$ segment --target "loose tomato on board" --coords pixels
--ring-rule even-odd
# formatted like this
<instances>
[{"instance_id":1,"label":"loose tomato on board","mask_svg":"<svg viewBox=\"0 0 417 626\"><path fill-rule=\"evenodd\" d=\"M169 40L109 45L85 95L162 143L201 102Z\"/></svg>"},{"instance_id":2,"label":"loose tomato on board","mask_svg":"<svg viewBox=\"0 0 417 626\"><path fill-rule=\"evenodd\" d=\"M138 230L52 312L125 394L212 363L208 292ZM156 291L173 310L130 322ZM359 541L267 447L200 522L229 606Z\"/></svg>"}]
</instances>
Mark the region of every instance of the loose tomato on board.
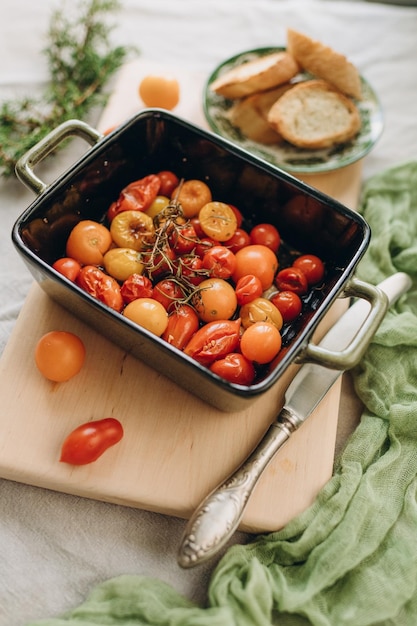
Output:
<instances>
[{"instance_id":1,"label":"loose tomato on board","mask_svg":"<svg viewBox=\"0 0 417 626\"><path fill-rule=\"evenodd\" d=\"M81 264L73 258L69 257L64 257L59 259L53 263L52 267L57 271L73 282L74 282L81 268Z\"/></svg>"},{"instance_id":2,"label":"loose tomato on board","mask_svg":"<svg viewBox=\"0 0 417 626\"><path fill-rule=\"evenodd\" d=\"M241 320L221 320L210 322L201 327L193 336L184 349L184 353L190 356L196 360L201 364L208 365L217 359L224 357L231 352L235 352L239 344Z\"/></svg>"},{"instance_id":3,"label":"loose tomato on board","mask_svg":"<svg viewBox=\"0 0 417 626\"><path fill-rule=\"evenodd\" d=\"M236 268L233 274L233 279L235 283L244 276L251 274L257 276L260 280L264 291L270 287L273 283L274 277L278 267L278 259L274 252L264 245L252 244L243 248L236 253Z\"/></svg>"},{"instance_id":4,"label":"loose tomato on board","mask_svg":"<svg viewBox=\"0 0 417 626\"><path fill-rule=\"evenodd\" d=\"M199 319L193 308L185 303L181 305L177 305L173 311L169 315L167 328L161 337L171 345L181 350L183 350L197 330L199 329Z\"/></svg>"},{"instance_id":5,"label":"loose tomato on board","mask_svg":"<svg viewBox=\"0 0 417 626\"><path fill-rule=\"evenodd\" d=\"M246 358L242 353L229 353L226 357L217 360L211 364L209 369L214 373L228 381L233 383L247 386L253 383L256 375L256 371L253 363Z\"/></svg>"},{"instance_id":6,"label":"loose tomato on board","mask_svg":"<svg viewBox=\"0 0 417 626\"><path fill-rule=\"evenodd\" d=\"M111 417L88 422L79 426L70 433L63 442L61 449L60 462L67 463L73 465L83 465L91 463L97 460L105 451L119 442L122 438L124 433L122 425L117 419Z\"/></svg>"},{"instance_id":7,"label":"loose tomato on board","mask_svg":"<svg viewBox=\"0 0 417 626\"><path fill-rule=\"evenodd\" d=\"M298 317L302 310L302 302L300 297L293 291L281 291L272 295L270 299L271 301L281 313L284 322L287 323L292 321Z\"/></svg>"},{"instance_id":8,"label":"loose tomato on board","mask_svg":"<svg viewBox=\"0 0 417 626\"><path fill-rule=\"evenodd\" d=\"M66 243L66 255L74 259L83 265L100 265L103 261L103 256L111 246L112 242L112 236L109 230L101 223L91 220L81 220L71 231Z\"/></svg>"},{"instance_id":9,"label":"loose tomato on board","mask_svg":"<svg viewBox=\"0 0 417 626\"><path fill-rule=\"evenodd\" d=\"M123 300L118 282L113 278L95 266L91 265L85 265L80 271L76 280L76 284L85 291L103 303L116 311L121 312L124 306Z\"/></svg>"},{"instance_id":10,"label":"loose tomato on board","mask_svg":"<svg viewBox=\"0 0 417 626\"><path fill-rule=\"evenodd\" d=\"M315 255L309 254L305 254L297 258L293 263L293 267L294 267L302 271L306 277L307 281L309 285L313 285L319 283L323 278L325 270L323 261Z\"/></svg>"},{"instance_id":11,"label":"loose tomato on board","mask_svg":"<svg viewBox=\"0 0 417 626\"><path fill-rule=\"evenodd\" d=\"M217 245L208 250L203 257L202 262L203 267L209 271L210 276L225 279L229 279L232 275L236 267L236 261L234 253L229 249L224 246Z\"/></svg>"},{"instance_id":12,"label":"loose tomato on board","mask_svg":"<svg viewBox=\"0 0 417 626\"><path fill-rule=\"evenodd\" d=\"M288 267L279 271L274 280L276 287L281 291L292 291L301 296L307 293L308 289L308 282L306 276L299 268L293 267Z\"/></svg>"},{"instance_id":13,"label":"loose tomato on board","mask_svg":"<svg viewBox=\"0 0 417 626\"><path fill-rule=\"evenodd\" d=\"M49 380L56 382L65 382L78 374L84 364L86 351L84 344L80 338L73 333L66 331L50 331L41 337L38 341L35 348L35 363L40 372Z\"/></svg>"}]
</instances>

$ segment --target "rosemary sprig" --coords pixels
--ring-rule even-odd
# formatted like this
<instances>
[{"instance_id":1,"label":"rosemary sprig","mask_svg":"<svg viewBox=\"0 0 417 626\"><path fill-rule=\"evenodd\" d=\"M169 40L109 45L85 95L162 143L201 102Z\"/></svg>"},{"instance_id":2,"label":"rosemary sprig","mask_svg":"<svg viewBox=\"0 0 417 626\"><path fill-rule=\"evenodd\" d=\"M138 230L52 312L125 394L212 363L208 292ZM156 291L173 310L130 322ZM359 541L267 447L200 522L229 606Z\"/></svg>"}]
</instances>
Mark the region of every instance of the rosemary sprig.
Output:
<instances>
[{"instance_id":1,"label":"rosemary sprig","mask_svg":"<svg viewBox=\"0 0 417 626\"><path fill-rule=\"evenodd\" d=\"M0 176L7 177L13 175L16 162L25 152L39 141L50 131L64 121L75 118L82 120L93 107L105 104L107 95L103 92L103 88L115 71L121 66L127 55L128 49L121 46L111 48L109 35L112 28L106 22L107 15L121 8L118 0L82 0L75 8L75 17L72 22L61 10L55 11L52 16L47 35L47 44L43 52L47 58L50 79L43 92L37 99L26 97L1 103L0 108Z\"/></svg>"}]
</instances>

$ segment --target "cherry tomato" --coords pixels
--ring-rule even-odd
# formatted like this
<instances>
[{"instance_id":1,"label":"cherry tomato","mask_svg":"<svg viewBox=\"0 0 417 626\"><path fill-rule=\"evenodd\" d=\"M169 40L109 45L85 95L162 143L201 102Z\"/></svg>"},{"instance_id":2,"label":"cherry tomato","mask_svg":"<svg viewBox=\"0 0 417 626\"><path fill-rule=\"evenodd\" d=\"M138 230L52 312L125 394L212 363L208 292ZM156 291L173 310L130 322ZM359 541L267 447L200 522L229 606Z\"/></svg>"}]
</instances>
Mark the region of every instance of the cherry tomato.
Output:
<instances>
[{"instance_id":1,"label":"cherry tomato","mask_svg":"<svg viewBox=\"0 0 417 626\"><path fill-rule=\"evenodd\" d=\"M229 353L223 358L217 360L211 364L209 369L214 373L228 381L237 384L249 386L254 381L256 373L253 363L246 358L242 353Z\"/></svg>"},{"instance_id":2,"label":"cherry tomato","mask_svg":"<svg viewBox=\"0 0 417 626\"><path fill-rule=\"evenodd\" d=\"M48 379L55 382L65 382L77 374L81 369L84 363L86 351L82 340L76 335L70 332L64 331L50 331L41 337L36 344L35 353L35 363L40 372Z\"/></svg>"},{"instance_id":3,"label":"cherry tomato","mask_svg":"<svg viewBox=\"0 0 417 626\"><path fill-rule=\"evenodd\" d=\"M277 253L281 242L281 238L279 233L277 229L274 225L266 223L255 225L250 232L250 239L252 244L259 244L264 245L271 249L275 253Z\"/></svg>"},{"instance_id":4,"label":"cherry tomato","mask_svg":"<svg viewBox=\"0 0 417 626\"><path fill-rule=\"evenodd\" d=\"M186 346L199 327L199 319L196 313L192 307L186 304L177 305L173 311L169 315L167 327L162 336L163 339L173 346L181 350Z\"/></svg>"},{"instance_id":5,"label":"cherry tomato","mask_svg":"<svg viewBox=\"0 0 417 626\"><path fill-rule=\"evenodd\" d=\"M283 319L281 313L271 301L263 297L259 297L241 306L240 313L243 328L247 328L254 323L261 321L268 322L276 326L280 331L283 325Z\"/></svg>"},{"instance_id":6,"label":"cherry tomato","mask_svg":"<svg viewBox=\"0 0 417 626\"><path fill-rule=\"evenodd\" d=\"M64 257L59 259L53 263L52 267L67 278L73 282L74 282L81 268L81 264L73 258L68 257Z\"/></svg>"},{"instance_id":7,"label":"cherry tomato","mask_svg":"<svg viewBox=\"0 0 417 626\"><path fill-rule=\"evenodd\" d=\"M101 223L90 220L83 220L74 226L67 240L66 247L66 255L74 259L83 265L101 265L103 261L103 255L110 247L112 243L112 237L109 230Z\"/></svg>"},{"instance_id":8,"label":"cherry tomato","mask_svg":"<svg viewBox=\"0 0 417 626\"><path fill-rule=\"evenodd\" d=\"M224 357L231 352L235 352L239 344L241 321L238 319L233 321L229 320L220 320L207 323L195 333L184 349L185 354L189 355L203 365L208 365L218 358Z\"/></svg>"},{"instance_id":9,"label":"cherry tomato","mask_svg":"<svg viewBox=\"0 0 417 626\"><path fill-rule=\"evenodd\" d=\"M201 227L205 234L219 242L223 242L231 238L235 232L237 227L237 219L234 211L229 205L222 202L212 201L204 205L200 210L198 214Z\"/></svg>"},{"instance_id":10,"label":"cherry tomato","mask_svg":"<svg viewBox=\"0 0 417 626\"><path fill-rule=\"evenodd\" d=\"M133 273L124 281L121 287L121 293L124 303L127 304L132 301L142 297L151 298L153 293L153 288L152 283L147 277L140 274Z\"/></svg>"},{"instance_id":11,"label":"cherry tomato","mask_svg":"<svg viewBox=\"0 0 417 626\"><path fill-rule=\"evenodd\" d=\"M195 254L202 258L203 258L206 252L211 248L219 245L219 242L209 237L205 236L201 237L199 241L196 246L195 250Z\"/></svg>"},{"instance_id":12,"label":"cherry tomato","mask_svg":"<svg viewBox=\"0 0 417 626\"><path fill-rule=\"evenodd\" d=\"M227 320L232 317L237 307L237 299L234 289L231 284L220 278L210 278L201 282L193 296L192 303L200 319L205 322L210 322L216 320Z\"/></svg>"},{"instance_id":13,"label":"cherry tomato","mask_svg":"<svg viewBox=\"0 0 417 626\"><path fill-rule=\"evenodd\" d=\"M169 198L163 195L157 195L149 207L146 209L145 213L153 219L163 210L167 207L170 201Z\"/></svg>"},{"instance_id":14,"label":"cherry tomato","mask_svg":"<svg viewBox=\"0 0 417 626\"><path fill-rule=\"evenodd\" d=\"M248 246L251 242L249 234L244 230L238 227L235 232L230 239L226 240L223 244L235 253L242 248Z\"/></svg>"},{"instance_id":15,"label":"cherry tomato","mask_svg":"<svg viewBox=\"0 0 417 626\"><path fill-rule=\"evenodd\" d=\"M195 231L198 238L200 239L205 237L205 234L201 227L200 221L198 217L194 217L190 219L190 222L194 228Z\"/></svg>"},{"instance_id":16,"label":"cherry tomato","mask_svg":"<svg viewBox=\"0 0 417 626\"><path fill-rule=\"evenodd\" d=\"M176 264L180 276L192 285L197 286L204 280L208 278L208 272L203 266L203 261L199 256L191 255L182 256L177 259Z\"/></svg>"},{"instance_id":17,"label":"cherry tomato","mask_svg":"<svg viewBox=\"0 0 417 626\"><path fill-rule=\"evenodd\" d=\"M169 243L172 248L177 255L187 254L193 251L197 244L198 243L198 239L193 225L189 224L184 224L186 225L180 227L173 230L169 237Z\"/></svg>"},{"instance_id":18,"label":"cherry tomato","mask_svg":"<svg viewBox=\"0 0 417 626\"><path fill-rule=\"evenodd\" d=\"M179 185L179 180L175 173L168 170L164 170L157 173L157 175L160 180L160 186L159 193L164 196L171 197L173 190Z\"/></svg>"},{"instance_id":19,"label":"cherry tomato","mask_svg":"<svg viewBox=\"0 0 417 626\"><path fill-rule=\"evenodd\" d=\"M82 268L79 273L76 280L76 284L85 291L109 307L119 312L123 309L124 304L119 285L115 279L96 267L91 265L87 265Z\"/></svg>"},{"instance_id":20,"label":"cherry tomato","mask_svg":"<svg viewBox=\"0 0 417 626\"><path fill-rule=\"evenodd\" d=\"M281 291L272 295L270 299L273 304L277 307L281 314L285 323L292 321L298 317L302 309L302 302L299 296L294 291Z\"/></svg>"},{"instance_id":21,"label":"cherry tomato","mask_svg":"<svg viewBox=\"0 0 417 626\"><path fill-rule=\"evenodd\" d=\"M243 222L243 216L241 212L235 205L229 204L230 208L232 209L235 214L237 221L237 227L240 228Z\"/></svg>"},{"instance_id":22,"label":"cherry tomato","mask_svg":"<svg viewBox=\"0 0 417 626\"><path fill-rule=\"evenodd\" d=\"M105 418L100 420L91 421L79 426L68 435L62 444L60 462L68 463L72 465L84 465L95 461L109 448L119 442L122 438L124 433L123 428L120 422L114 418Z\"/></svg>"},{"instance_id":23,"label":"cherry tomato","mask_svg":"<svg viewBox=\"0 0 417 626\"><path fill-rule=\"evenodd\" d=\"M234 253L229 249L224 246L217 245L209 249L205 254L202 260L203 267L208 270L209 270L210 276L220 278L227 279L231 277L236 267L236 261Z\"/></svg>"},{"instance_id":24,"label":"cherry tomato","mask_svg":"<svg viewBox=\"0 0 417 626\"><path fill-rule=\"evenodd\" d=\"M306 254L299 257L293 262L293 266L299 269L303 272L306 277L307 281L309 285L314 285L321 281L324 275L324 264L322 260L315 255L310 254Z\"/></svg>"},{"instance_id":25,"label":"cherry tomato","mask_svg":"<svg viewBox=\"0 0 417 626\"><path fill-rule=\"evenodd\" d=\"M244 276L251 274L257 276L260 280L264 291L270 287L273 283L275 273L278 267L278 260L274 252L264 245L252 244L243 248L236 253L236 269L233 275L233 279L235 283Z\"/></svg>"},{"instance_id":26,"label":"cherry tomato","mask_svg":"<svg viewBox=\"0 0 417 626\"><path fill-rule=\"evenodd\" d=\"M168 324L168 313L161 303L152 298L139 298L127 304L123 312L126 318L127 318L156 335L161 336L164 332Z\"/></svg>"},{"instance_id":27,"label":"cherry tomato","mask_svg":"<svg viewBox=\"0 0 417 626\"><path fill-rule=\"evenodd\" d=\"M257 276L249 274L241 277L237 282L235 287L235 291L237 299L238 304L241 306L261 296L263 292L262 284L260 280Z\"/></svg>"},{"instance_id":28,"label":"cherry tomato","mask_svg":"<svg viewBox=\"0 0 417 626\"><path fill-rule=\"evenodd\" d=\"M180 285L175 280L166 278L168 279L163 279L154 285L152 298L161 303L168 312L185 297L184 291Z\"/></svg>"},{"instance_id":29,"label":"cherry tomato","mask_svg":"<svg viewBox=\"0 0 417 626\"><path fill-rule=\"evenodd\" d=\"M178 80L173 77L156 75L147 75L140 82L138 90L139 95L146 107L159 107L164 109L171 110L178 104L180 96L180 88Z\"/></svg>"},{"instance_id":30,"label":"cherry tomato","mask_svg":"<svg viewBox=\"0 0 417 626\"><path fill-rule=\"evenodd\" d=\"M280 333L276 326L268 322L256 322L247 328L242 335L240 343L240 348L243 355L251 361L261 364L269 363L278 353L281 349L282 341Z\"/></svg>"},{"instance_id":31,"label":"cherry tomato","mask_svg":"<svg viewBox=\"0 0 417 626\"><path fill-rule=\"evenodd\" d=\"M120 247L131 248L136 251L140 251L152 240L154 233L154 226L152 218L148 215L140 211L132 210L124 210L115 216L110 225L110 230L111 236L115 244Z\"/></svg>"},{"instance_id":32,"label":"cherry tomato","mask_svg":"<svg viewBox=\"0 0 417 626\"><path fill-rule=\"evenodd\" d=\"M177 187L172 191L171 196L172 199L176 199L181 205L185 217L190 218L196 216L204 205L212 201L212 196L211 191L207 184L200 180L191 179L183 182L181 187Z\"/></svg>"},{"instance_id":33,"label":"cherry tomato","mask_svg":"<svg viewBox=\"0 0 417 626\"><path fill-rule=\"evenodd\" d=\"M146 211L155 199L159 192L160 188L161 182L157 175L150 174L127 185L121 192L116 202L115 208L111 205L109 210L112 209L113 217L123 211ZM109 211L107 217L110 219Z\"/></svg>"},{"instance_id":34,"label":"cherry tomato","mask_svg":"<svg viewBox=\"0 0 417 626\"><path fill-rule=\"evenodd\" d=\"M275 286L281 291L293 291L299 296L306 294L308 290L308 284L306 276L299 268L293 267L288 267L279 271L275 278Z\"/></svg>"},{"instance_id":35,"label":"cherry tomato","mask_svg":"<svg viewBox=\"0 0 417 626\"><path fill-rule=\"evenodd\" d=\"M104 254L103 263L106 272L117 280L121 282L125 281L130 275L135 273L139 274L143 272L144 266L140 254L135 250L131 248L117 247L119 248L112 248Z\"/></svg>"},{"instance_id":36,"label":"cherry tomato","mask_svg":"<svg viewBox=\"0 0 417 626\"><path fill-rule=\"evenodd\" d=\"M176 256L175 252L169 246L165 246L162 250L154 254L146 253L142 254L146 266L146 270L149 276L153 281L158 280L164 276L173 272L175 266Z\"/></svg>"}]
</instances>

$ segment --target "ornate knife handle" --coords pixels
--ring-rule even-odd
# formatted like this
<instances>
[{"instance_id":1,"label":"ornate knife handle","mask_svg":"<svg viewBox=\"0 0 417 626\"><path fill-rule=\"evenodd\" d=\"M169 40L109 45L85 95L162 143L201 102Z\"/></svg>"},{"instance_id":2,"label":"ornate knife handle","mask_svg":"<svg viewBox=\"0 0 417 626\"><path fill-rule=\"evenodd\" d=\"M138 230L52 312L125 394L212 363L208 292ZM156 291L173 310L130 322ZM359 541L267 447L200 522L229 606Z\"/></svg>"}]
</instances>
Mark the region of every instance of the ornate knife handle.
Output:
<instances>
[{"instance_id":1,"label":"ornate knife handle","mask_svg":"<svg viewBox=\"0 0 417 626\"><path fill-rule=\"evenodd\" d=\"M291 435L299 426L298 420L284 408L278 419L270 427L246 461L228 478L206 497L198 507L188 523L182 538L178 555L178 564L184 568L190 568L209 559L223 547L234 533L241 520L249 498L263 471L279 449L284 445Z\"/></svg>"}]
</instances>

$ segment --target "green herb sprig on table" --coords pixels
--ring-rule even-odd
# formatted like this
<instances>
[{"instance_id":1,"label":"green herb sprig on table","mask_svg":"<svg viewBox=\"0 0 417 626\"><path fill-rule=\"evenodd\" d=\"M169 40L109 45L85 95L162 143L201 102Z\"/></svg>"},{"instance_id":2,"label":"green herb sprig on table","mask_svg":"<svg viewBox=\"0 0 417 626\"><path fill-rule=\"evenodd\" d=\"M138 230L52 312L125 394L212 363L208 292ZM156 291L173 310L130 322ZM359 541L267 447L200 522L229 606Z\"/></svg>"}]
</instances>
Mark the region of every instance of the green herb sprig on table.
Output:
<instances>
[{"instance_id":1,"label":"green herb sprig on table","mask_svg":"<svg viewBox=\"0 0 417 626\"><path fill-rule=\"evenodd\" d=\"M73 22L59 10L53 12L47 36L47 44L43 52L47 58L50 79L42 94L36 99L27 97L5 101L0 104L0 176L7 177L13 175L16 162L24 153L38 142L49 132L67 119L83 119L93 107L104 105L107 97L103 90L104 86L126 58L129 49L120 46L112 48L109 39L111 28L106 21L108 15L120 8L119 0L83 0L75 9Z\"/></svg>"}]
</instances>

